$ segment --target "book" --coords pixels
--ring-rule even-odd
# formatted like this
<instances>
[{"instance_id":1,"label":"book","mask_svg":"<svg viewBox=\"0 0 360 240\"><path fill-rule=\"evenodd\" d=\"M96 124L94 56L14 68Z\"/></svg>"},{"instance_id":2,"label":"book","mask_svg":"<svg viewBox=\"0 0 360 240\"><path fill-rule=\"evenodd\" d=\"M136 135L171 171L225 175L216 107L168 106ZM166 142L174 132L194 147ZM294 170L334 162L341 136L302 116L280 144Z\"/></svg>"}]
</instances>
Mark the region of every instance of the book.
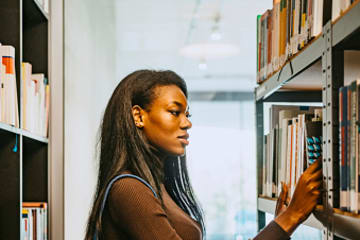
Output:
<instances>
[{"instance_id":1,"label":"book","mask_svg":"<svg viewBox=\"0 0 360 240\"><path fill-rule=\"evenodd\" d=\"M1 88L2 86L1 95L2 95L1 100L1 113L2 111L1 118L1 122L17 127L19 127L18 99L17 94L17 89L15 67L15 47L6 45L0 45L0 53L2 60L2 65L6 66L1 70Z\"/></svg>"},{"instance_id":2,"label":"book","mask_svg":"<svg viewBox=\"0 0 360 240\"><path fill-rule=\"evenodd\" d=\"M347 133L348 135L347 126L348 128L347 121L347 90L348 92L347 86L339 88L339 132L340 136L339 137L340 168L339 177L340 175L340 209L344 211L348 210L348 202L347 189L348 185L347 172L347 160L348 154L347 147Z\"/></svg>"},{"instance_id":3,"label":"book","mask_svg":"<svg viewBox=\"0 0 360 240\"><path fill-rule=\"evenodd\" d=\"M322 156L322 122L320 121L309 121L305 123L305 127L306 133L305 131L306 139L306 152L307 162L306 160L307 167L314 163L316 160Z\"/></svg>"},{"instance_id":4,"label":"book","mask_svg":"<svg viewBox=\"0 0 360 240\"><path fill-rule=\"evenodd\" d=\"M31 240L48 240L47 223L47 218L48 220L47 211L47 203L43 202L22 202L22 222L23 222L21 231L22 235L22 239Z\"/></svg>"},{"instance_id":5,"label":"book","mask_svg":"<svg viewBox=\"0 0 360 240\"><path fill-rule=\"evenodd\" d=\"M340 176L340 209L354 213L360 213L360 155L360 129L359 125L360 115L360 80L355 80L350 85L339 88L339 134L340 162L339 164L340 168L339 172Z\"/></svg>"},{"instance_id":6,"label":"book","mask_svg":"<svg viewBox=\"0 0 360 240\"><path fill-rule=\"evenodd\" d=\"M332 21L334 21L342 15L351 5L355 1L347 0L333 0L332 3Z\"/></svg>"}]
</instances>

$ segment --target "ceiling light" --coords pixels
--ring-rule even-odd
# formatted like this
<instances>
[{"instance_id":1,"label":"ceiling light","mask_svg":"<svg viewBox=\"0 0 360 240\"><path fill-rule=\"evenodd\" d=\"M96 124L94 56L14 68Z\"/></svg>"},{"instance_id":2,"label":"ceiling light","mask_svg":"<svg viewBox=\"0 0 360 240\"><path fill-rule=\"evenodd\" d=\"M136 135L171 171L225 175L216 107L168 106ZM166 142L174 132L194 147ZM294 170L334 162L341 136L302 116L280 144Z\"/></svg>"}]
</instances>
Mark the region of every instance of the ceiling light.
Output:
<instances>
[{"instance_id":1,"label":"ceiling light","mask_svg":"<svg viewBox=\"0 0 360 240\"><path fill-rule=\"evenodd\" d=\"M215 59L228 57L238 55L240 51L239 52L239 47L233 44L221 43L196 43L198 44L193 44L187 45L180 49L180 54L183 56L195 59Z\"/></svg>"},{"instance_id":2,"label":"ceiling light","mask_svg":"<svg viewBox=\"0 0 360 240\"><path fill-rule=\"evenodd\" d=\"M199 65L198 63L198 67L199 69L205 71L203 70L207 70L207 64L205 60L203 59L201 59Z\"/></svg>"}]
</instances>

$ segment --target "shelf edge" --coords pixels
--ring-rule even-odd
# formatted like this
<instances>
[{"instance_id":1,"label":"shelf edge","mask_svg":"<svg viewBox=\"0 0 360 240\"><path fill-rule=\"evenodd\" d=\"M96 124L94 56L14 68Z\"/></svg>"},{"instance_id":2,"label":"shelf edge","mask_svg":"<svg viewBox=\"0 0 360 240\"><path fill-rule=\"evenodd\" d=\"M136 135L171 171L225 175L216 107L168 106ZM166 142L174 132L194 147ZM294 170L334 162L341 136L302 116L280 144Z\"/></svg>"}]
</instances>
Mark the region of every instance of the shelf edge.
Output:
<instances>
[{"instance_id":1,"label":"shelf edge","mask_svg":"<svg viewBox=\"0 0 360 240\"><path fill-rule=\"evenodd\" d=\"M314 62L319 59L322 55L321 49L323 49L322 45L324 44L322 36L320 36L307 45L302 51L289 62L288 62L276 73L263 83L258 86L255 90L256 96L257 101L263 98L267 98L269 96L274 92L280 88L289 81L307 68L313 65ZM290 70L293 69L293 72Z\"/></svg>"},{"instance_id":2,"label":"shelf edge","mask_svg":"<svg viewBox=\"0 0 360 240\"><path fill-rule=\"evenodd\" d=\"M333 24L332 31L332 45L335 46L340 43L349 36L357 30L360 29L360 23L359 19L360 13L360 1L359 1L353 5L355 6L350 7L351 9Z\"/></svg>"},{"instance_id":3,"label":"shelf edge","mask_svg":"<svg viewBox=\"0 0 360 240\"><path fill-rule=\"evenodd\" d=\"M31 139L36 140L43 143L48 143L48 138L43 137L30 132L26 130L20 129L21 135L27 137Z\"/></svg>"},{"instance_id":4,"label":"shelf edge","mask_svg":"<svg viewBox=\"0 0 360 240\"><path fill-rule=\"evenodd\" d=\"M19 135L21 134L21 130L20 129L10 125L0 122L0 129L10 132L11 132L15 134L19 134Z\"/></svg>"},{"instance_id":5,"label":"shelf edge","mask_svg":"<svg viewBox=\"0 0 360 240\"><path fill-rule=\"evenodd\" d=\"M263 198L258 198L257 203L258 201L258 210L274 215L275 213L276 204L276 200L267 199ZM323 229L323 225L322 224L314 215L315 214L311 214L308 219L304 222L303 223L304 225L315 228L321 230Z\"/></svg>"}]
</instances>

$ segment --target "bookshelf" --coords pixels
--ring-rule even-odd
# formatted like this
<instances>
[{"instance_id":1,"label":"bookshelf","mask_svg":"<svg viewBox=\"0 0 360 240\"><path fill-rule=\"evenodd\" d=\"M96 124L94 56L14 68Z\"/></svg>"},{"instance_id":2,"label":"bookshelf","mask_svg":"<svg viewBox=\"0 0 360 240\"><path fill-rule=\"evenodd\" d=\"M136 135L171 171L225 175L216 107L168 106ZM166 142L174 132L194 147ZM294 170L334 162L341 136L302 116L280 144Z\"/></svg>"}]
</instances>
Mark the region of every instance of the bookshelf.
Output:
<instances>
[{"instance_id":1,"label":"bookshelf","mask_svg":"<svg viewBox=\"0 0 360 240\"><path fill-rule=\"evenodd\" d=\"M49 139L25 130L2 123L0 123L0 239L20 239L21 231L21 218L22 202L49 202L49 164L50 160L49 147L50 149ZM46 77L50 78L49 73L49 25L50 17L42 7L36 0L2 0L0 3L0 43L3 45L12 45L15 49L15 66L18 103L19 107L20 125L22 121L21 110L23 106L21 104L21 99L23 87L21 84L21 62L31 62L34 73L44 73Z\"/></svg>"},{"instance_id":2,"label":"bookshelf","mask_svg":"<svg viewBox=\"0 0 360 240\"><path fill-rule=\"evenodd\" d=\"M322 34L313 39L307 46L294 56L289 59L280 70L276 72L255 89L256 109L257 173L257 189L258 193L257 204L258 211L257 215L258 229L262 229L265 225L265 213L275 214L276 199L262 196L261 167L263 162L264 116L264 103L304 102L321 102L323 109L323 172L325 192L323 196L323 205L318 205L315 210L304 224L322 230L323 239L358 239L360 235L360 215L350 213L339 210L339 178L338 174L339 154L339 118L339 96L338 91L340 87L344 85L344 50L360 50L360 7L359 0L356 0L336 21L331 21L331 1L324 1L324 24ZM321 76L318 82L319 89L306 90L306 84L301 85L301 75L316 64L321 65L317 74ZM286 90L286 86L295 82L299 83L297 89Z\"/></svg>"}]
</instances>

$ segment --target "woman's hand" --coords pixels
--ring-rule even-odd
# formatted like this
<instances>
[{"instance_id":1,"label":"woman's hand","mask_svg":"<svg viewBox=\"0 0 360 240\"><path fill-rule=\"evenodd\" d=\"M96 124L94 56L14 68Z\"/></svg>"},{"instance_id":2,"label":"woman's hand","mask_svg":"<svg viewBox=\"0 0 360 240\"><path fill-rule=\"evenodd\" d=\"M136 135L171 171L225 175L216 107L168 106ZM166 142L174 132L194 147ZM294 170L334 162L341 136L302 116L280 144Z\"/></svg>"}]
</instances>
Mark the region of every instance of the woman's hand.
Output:
<instances>
[{"instance_id":1,"label":"woman's hand","mask_svg":"<svg viewBox=\"0 0 360 240\"><path fill-rule=\"evenodd\" d=\"M309 167L302 175L299 179L297 184L293 195L289 205L284 212L280 213L281 214L274 219L289 235L296 229L296 227L304 221L305 221L315 207L318 200L320 196L320 189L322 181L321 159L319 159Z\"/></svg>"}]
</instances>

